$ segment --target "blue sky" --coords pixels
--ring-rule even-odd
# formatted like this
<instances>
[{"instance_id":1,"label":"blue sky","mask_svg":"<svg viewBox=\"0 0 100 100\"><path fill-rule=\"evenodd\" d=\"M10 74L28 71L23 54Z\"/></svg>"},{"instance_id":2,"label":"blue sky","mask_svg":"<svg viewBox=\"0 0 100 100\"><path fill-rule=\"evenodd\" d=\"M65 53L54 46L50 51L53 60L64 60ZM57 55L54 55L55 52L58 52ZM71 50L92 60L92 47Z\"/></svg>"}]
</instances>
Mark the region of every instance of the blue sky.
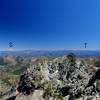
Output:
<instances>
[{"instance_id":1,"label":"blue sky","mask_svg":"<svg viewBox=\"0 0 100 100\"><path fill-rule=\"evenodd\" d=\"M32 49L30 48L37 49L84 49L84 42L88 42L88 49L93 50L100 50L100 4L100 0L0 0L0 50L5 49L7 49L10 41L14 43L14 49Z\"/></svg>"}]
</instances>

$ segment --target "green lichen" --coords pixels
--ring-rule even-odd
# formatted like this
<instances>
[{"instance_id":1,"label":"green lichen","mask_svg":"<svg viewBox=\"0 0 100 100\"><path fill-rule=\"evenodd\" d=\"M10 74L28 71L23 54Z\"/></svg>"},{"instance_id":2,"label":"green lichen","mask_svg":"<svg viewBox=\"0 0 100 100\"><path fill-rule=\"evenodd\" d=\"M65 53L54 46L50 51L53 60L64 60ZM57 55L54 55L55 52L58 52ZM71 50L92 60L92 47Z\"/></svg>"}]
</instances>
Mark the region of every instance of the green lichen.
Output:
<instances>
[{"instance_id":1,"label":"green lichen","mask_svg":"<svg viewBox=\"0 0 100 100\"><path fill-rule=\"evenodd\" d=\"M77 100L75 98L75 94L72 92L71 91L69 98L69 100Z\"/></svg>"}]
</instances>

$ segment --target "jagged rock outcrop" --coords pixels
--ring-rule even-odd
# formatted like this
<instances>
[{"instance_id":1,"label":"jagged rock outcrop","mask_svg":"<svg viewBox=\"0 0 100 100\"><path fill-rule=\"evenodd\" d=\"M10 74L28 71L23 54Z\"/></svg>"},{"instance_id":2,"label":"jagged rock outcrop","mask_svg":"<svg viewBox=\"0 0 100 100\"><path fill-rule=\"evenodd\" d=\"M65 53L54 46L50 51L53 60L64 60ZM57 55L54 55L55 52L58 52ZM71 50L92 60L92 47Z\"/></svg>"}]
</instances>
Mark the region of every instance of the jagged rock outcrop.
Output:
<instances>
[{"instance_id":1,"label":"jagged rock outcrop","mask_svg":"<svg viewBox=\"0 0 100 100\"><path fill-rule=\"evenodd\" d=\"M52 60L46 59L48 58L39 59L36 60L36 64L34 61L34 64L29 64L31 65L24 74L21 75L19 82L17 86L17 90L18 94L16 96L15 100L88 100L88 98L93 98L90 100L95 100L98 95L99 100L100 94L100 77L97 76L100 75L100 73L97 71L96 71L88 66L82 59L77 59L77 57L72 53L71 53L66 57L60 57ZM93 77L94 75L96 80L93 81L93 87L92 85L88 85L90 82L94 77Z\"/></svg>"}]
</instances>

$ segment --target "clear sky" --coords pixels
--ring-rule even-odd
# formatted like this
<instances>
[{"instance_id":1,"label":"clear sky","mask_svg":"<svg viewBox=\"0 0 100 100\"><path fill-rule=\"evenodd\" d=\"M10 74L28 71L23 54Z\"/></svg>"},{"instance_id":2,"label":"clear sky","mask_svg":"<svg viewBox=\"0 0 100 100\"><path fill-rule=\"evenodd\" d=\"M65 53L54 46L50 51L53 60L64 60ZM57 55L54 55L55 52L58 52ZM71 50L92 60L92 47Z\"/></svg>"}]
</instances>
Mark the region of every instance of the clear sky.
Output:
<instances>
[{"instance_id":1,"label":"clear sky","mask_svg":"<svg viewBox=\"0 0 100 100\"><path fill-rule=\"evenodd\" d=\"M88 49L93 50L93 49L98 50L100 50L100 0L0 0L0 50L9 48L8 47L8 43L11 42L9 41L14 42L14 48L17 49L28 49L32 48L37 49L83 49L84 47L84 42L88 42Z\"/></svg>"}]
</instances>

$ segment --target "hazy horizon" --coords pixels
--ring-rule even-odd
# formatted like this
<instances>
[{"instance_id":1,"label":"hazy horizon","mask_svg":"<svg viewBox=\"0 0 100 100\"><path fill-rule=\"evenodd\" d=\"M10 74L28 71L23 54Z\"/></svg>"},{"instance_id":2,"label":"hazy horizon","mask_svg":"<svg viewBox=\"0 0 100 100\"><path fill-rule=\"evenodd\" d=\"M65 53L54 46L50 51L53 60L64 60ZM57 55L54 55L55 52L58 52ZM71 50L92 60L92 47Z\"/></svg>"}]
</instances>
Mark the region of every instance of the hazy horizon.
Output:
<instances>
[{"instance_id":1,"label":"hazy horizon","mask_svg":"<svg viewBox=\"0 0 100 100\"><path fill-rule=\"evenodd\" d=\"M95 50L87 49L37 49L32 48L28 49L4 49L0 50L0 52L5 51L13 51L11 52L16 51L32 51L30 50L35 51L100 51L100 50L93 49Z\"/></svg>"}]
</instances>

